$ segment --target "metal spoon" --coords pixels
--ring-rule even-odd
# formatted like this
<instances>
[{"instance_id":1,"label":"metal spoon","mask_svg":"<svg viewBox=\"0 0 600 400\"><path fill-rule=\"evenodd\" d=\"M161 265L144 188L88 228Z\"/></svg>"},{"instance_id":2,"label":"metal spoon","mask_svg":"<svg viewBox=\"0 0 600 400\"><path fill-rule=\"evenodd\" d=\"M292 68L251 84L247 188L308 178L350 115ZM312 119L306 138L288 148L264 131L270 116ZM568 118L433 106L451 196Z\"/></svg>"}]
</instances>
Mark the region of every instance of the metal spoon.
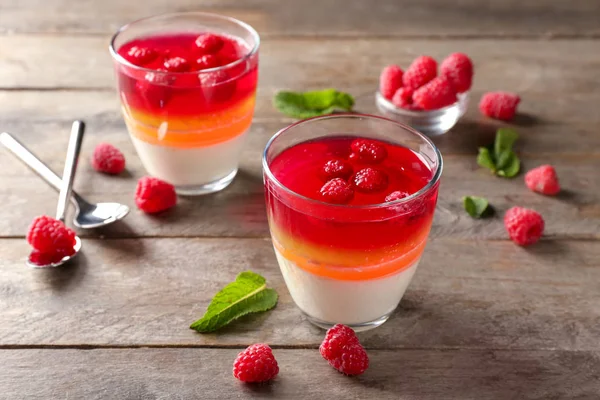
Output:
<instances>
[{"instance_id":1,"label":"metal spoon","mask_svg":"<svg viewBox=\"0 0 600 400\"><path fill-rule=\"evenodd\" d=\"M64 167L62 182L60 189L59 197L57 206L56 219L64 223L69 200L71 196L74 179L79 155L83 138L85 127L84 123L76 120L73 124L67 150L67 154ZM28 259L27 265L34 268L40 268L57 267L67 262L78 254L82 246L81 241L77 235L75 238L76 242L74 248L75 252L70 256L63 257L60 261L45 265L32 264Z\"/></svg>"},{"instance_id":2,"label":"metal spoon","mask_svg":"<svg viewBox=\"0 0 600 400\"><path fill-rule=\"evenodd\" d=\"M73 224L79 228L88 229L95 228L107 225L124 218L129 212L129 207L122 204L113 202L92 204L86 201L73 190L71 199L75 206L76 210ZM8 133L4 132L0 134L0 142L27 166L41 177L52 187L60 191L62 184L62 179L58 176L23 145Z\"/></svg>"}]
</instances>

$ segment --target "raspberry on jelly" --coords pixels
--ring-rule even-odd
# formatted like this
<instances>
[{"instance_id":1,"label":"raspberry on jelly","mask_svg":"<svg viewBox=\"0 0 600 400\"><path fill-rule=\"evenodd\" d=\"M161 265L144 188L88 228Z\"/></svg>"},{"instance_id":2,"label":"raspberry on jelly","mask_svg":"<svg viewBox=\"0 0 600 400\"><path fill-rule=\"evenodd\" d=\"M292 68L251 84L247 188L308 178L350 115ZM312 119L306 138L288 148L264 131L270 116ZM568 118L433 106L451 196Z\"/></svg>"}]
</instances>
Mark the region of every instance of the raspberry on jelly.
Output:
<instances>
[{"instance_id":1,"label":"raspberry on jelly","mask_svg":"<svg viewBox=\"0 0 600 400\"><path fill-rule=\"evenodd\" d=\"M353 172L353 168L347 161L337 158L329 160L324 164L322 173L326 181L336 178L341 178L347 180L351 176Z\"/></svg>"},{"instance_id":2,"label":"raspberry on jelly","mask_svg":"<svg viewBox=\"0 0 600 400\"><path fill-rule=\"evenodd\" d=\"M354 192L350 185L343 179L339 178L335 178L325 183L322 187L319 192L323 201L334 204L346 204L350 202L353 198Z\"/></svg>"},{"instance_id":3,"label":"raspberry on jelly","mask_svg":"<svg viewBox=\"0 0 600 400\"><path fill-rule=\"evenodd\" d=\"M219 71L201 72L199 76L200 83L203 88L204 96L207 101L218 101L222 102L230 99L236 91L236 81L231 79L229 75L224 71L218 70Z\"/></svg>"},{"instance_id":4,"label":"raspberry on jelly","mask_svg":"<svg viewBox=\"0 0 600 400\"><path fill-rule=\"evenodd\" d=\"M387 150L384 144L375 141L364 139L356 139L351 144L351 148L354 154L356 155L351 158L360 162L370 164L376 164L382 162L387 156Z\"/></svg>"},{"instance_id":5,"label":"raspberry on jelly","mask_svg":"<svg viewBox=\"0 0 600 400\"><path fill-rule=\"evenodd\" d=\"M368 167L358 171L354 176L352 180L357 190L361 192L368 193L373 193L382 191L386 189L388 184L388 178L386 174L382 171L372 168Z\"/></svg>"},{"instance_id":6,"label":"raspberry on jelly","mask_svg":"<svg viewBox=\"0 0 600 400\"><path fill-rule=\"evenodd\" d=\"M153 61L158 57L158 53L153 49L144 47L132 46L127 52L125 57L128 61L137 66L143 66Z\"/></svg>"},{"instance_id":7,"label":"raspberry on jelly","mask_svg":"<svg viewBox=\"0 0 600 400\"><path fill-rule=\"evenodd\" d=\"M213 54L218 52L225 44L224 40L220 37L214 34L209 33L205 33L198 36L195 42L196 46L204 53L209 54Z\"/></svg>"},{"instance_id":8,"label":"raspberry on jelly","mask_svg":"<svg viewBox=\"0 0 600 400\"><path fill-rule=\"evenodd\" d=\"M210 54L206 54L201 56L196 60L196 67L201 70L203 69L207 69L214 68L219 66L219 60L217 56Z\"/></svg>"},{"instance_id":9,"label":"raspberry on jelly","mask_svg":"<svg viewBox=\"0 0 600 400\"><path fill-rule=\"evenodd\" d=\"M394 191L385 197L385 202L390 202L399 200L407 197L411 195L407 192L403 191Z\"/></svg>"},{"instance_id":10,"label":"raspberry on jelly","mask_svg":"<svg viewBox=\"0 0 600 400\"><path fill-rule=\"evenodd\" d=\"M177 202L177 198L174 186L164 181L157 178L147 176L142 178L139 180L136 188L135 199L136 205L143 211L147 213L156 213L164 211L175 206Z\"/></svg>"},{"instance_id":11,"label":"raspberry on jelly","mask_svg":"<svg viewBox=\"0 0 600 400\"><path fill-rule=\"evenodd\" d=\"M251 345L243 351L239 353L233 364L233 376L243 382L254 383L265 382L274 378L278 375L279 369L278 364L272 352L272 349L268 345L259 343Z\"/></svg>"},{"instance_id":12,"label":"raspberry on jelly","mask_svg":"<svg viewBox=\"0 0 600 400\"><path fill-rule=\"evenodd\" d=\"M190 71L190 64L188 60L182 57L173 57L166 60L163 64L164 68L169 72L174 72L178 73Z\"/></svg>"}]
</instances>

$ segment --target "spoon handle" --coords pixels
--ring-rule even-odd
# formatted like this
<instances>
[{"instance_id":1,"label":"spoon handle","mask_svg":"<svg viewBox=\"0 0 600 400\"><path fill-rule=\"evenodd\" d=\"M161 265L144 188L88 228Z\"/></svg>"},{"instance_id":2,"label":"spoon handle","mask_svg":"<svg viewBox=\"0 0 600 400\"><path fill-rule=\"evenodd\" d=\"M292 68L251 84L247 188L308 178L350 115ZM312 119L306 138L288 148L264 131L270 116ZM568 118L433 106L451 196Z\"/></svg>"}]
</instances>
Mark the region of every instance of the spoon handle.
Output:
<instances>
[{"instance_id":1,"label":"spoon handle","mask_svg":"<svg viewBox=\"0 0 600 400\"><path fill-rule=\"evenodd\" d=\"M85 124L81 121L74 121L72 126L63 173L62 181L57 208L56 218L64 223L69 199L70 199L76 171L77 163L79 156L85 128Z\"/></svg>"},{"instance_id":2,"label":"spoon handle","mask_svg":"<svg viewBox=\"0 0 600 400\"><path fill-rule=\"evenodd\" d=\"M52 187L59 192L62 185L62 179L57 175L20 142L7 132L2 132L0 135L0 143L5 146L8 150L33 171ZM78 207L84 201L74 190L72 193L72 200Z\"/></svg>"}]
</instances>

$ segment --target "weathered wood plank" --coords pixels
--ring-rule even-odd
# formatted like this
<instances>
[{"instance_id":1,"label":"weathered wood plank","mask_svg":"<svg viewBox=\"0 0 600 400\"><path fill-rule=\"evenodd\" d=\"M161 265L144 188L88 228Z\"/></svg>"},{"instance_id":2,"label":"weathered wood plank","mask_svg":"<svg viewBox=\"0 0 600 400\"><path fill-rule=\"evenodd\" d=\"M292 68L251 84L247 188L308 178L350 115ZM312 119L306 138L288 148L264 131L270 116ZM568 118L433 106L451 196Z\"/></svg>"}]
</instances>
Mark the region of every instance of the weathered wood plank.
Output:
<instances>
[{"instance_id":1,"label":"weathered wood plank","mask_svg":"<svg viewBox=\"0 0 600 400\"><path fill-rule=\"evenodd\" d=\"M25 240L0 240L2 281L0 291L0 346L27 345L136 345L239 346L261 341L284 346L317 347L324 332L308 323L294 304L285 286L268 239L178 239L84 240L84 251L72 266L55 270L30 270L23 265L23 259L28 250ZM416 276L399 308L389 321L379 328L361 335L365 344L371 348L500 349L597 350L600 343L600 272L597 261L600 256L598 242L548 241L526 250L507 242L487 242L448 240L433 240L429 244ZM216 334L201 335L189 329L189 324L202 315L213 294L247 268L263 274L280 295L280 301L274 311L247 317Z\"/></svg>"},{"instance_id":2,"label":"weathered wood plank","mask_svg":"<svg viewBox=\"0 0 600 400\"><path fill-rule=\"evenodd\" d=\"M600 158L594 155L569 154L559 157L548 154L536 155L539 148L551 151L544 143L544 133L532 129L518 147L524 153L523 160L524 170L549 162L555 164L566 191L558 198L546 197L530 192L522 182L522 176L512 180L492 177L487 171L478 167L476 161L477 142L483 143L482 138L491 138L487 131L474 127L475 131L453 132L451 136L471 135L473 143L467 145L465 138L453 142L450 137L439 140L445 160L438 210L434 221L433 236L487 239L504 239L506 234L500 217L475 222L462 210L461 199L464 195L480 195L488 197L501 216L505 210L514 205L534 207L546 217L546 233L553 238L600 238L600 180L596 177L600 166ZM256 123L252 129L243 155L240 175L230 188L218 194L199 198L181 198L177 209L158 218L146 216L135 209L124 222L96 232L81 232L84 236L104 234L112 237L161 236L268 236L261 175L260 156L269 137L287 123L281 122ZM136 179L146 174L117 115L106 119L101 111L88 125L88 135L84 142L81 164L75 186L78 191L93 201L118 201L136 208L133 201ZM0 236L23 236L31 219L38 214L53 214L55 193L3 149L0 154L4 167L0 172L0 202L11 209L0 221ZM4 127L9 128L56 171L61 171L66 147L70 121L44 123L40 121L33 124L8 122ZM102 141L111 142L123 150L128 161L128 172L121 177L110 177L96 173L90 166L88 160L95 145ZM557 133L552 141L556 147L563 141L572 141Z\"/></svg>"},{"instance_id":3,"label":"weathered wood plank","mask_svg":"<svg viewBox=\"0 0 600 400\"><path fill-rule=\"evenodd\" d=\"M280 369L279 376L272 382L262 385L244 385L231 376L232 364L239 350L233 349L164 349L33 350L0 350L3 361L0 367L0 399L26 398L31 399L66 398L104 399L193 399L245 399L268 398L303 399L366 399L375 396L379 399L457 399L466 400L493 399L497 400L528 399L594 399L600 389L600 356L599 352L491 351L438 351L432 350L370 351L370 366L366 373L358 377L350 378L336 372L322 359L317 350L274 350Z\"/></svg>"},{"instance_id":4,"label":"weathered wood plank","mask_svg":"<svg viewBox=\"0 0 600 400\"><path fill-rule=\"evenodd\" d=\"M167 3L156 1L149 1L124 5L117 0L88 3L73 2L68 0L20 0L11 2L0 12L0 32L53 32L112 33L121 25L145 16L178 11L204 11L220 13L241 19L254 26L262 35L326 35L363 37L382 35L421 36L528 36L591 35L599 33L598 6L593 0L577 0L566 3L560 0L549 0L526 3L515 0L506 1L496 0L483 4L475 0L450 3L440 0L419 1L411 0L399 3L393 0L378 0L374 1L316 0L303 1L301 6L297 3L285 3L266 0L247 0L240 2L229 0L205 0L200 2L191 0L178 0ZM30 10L45 10L38 13Z\"/></svg>"}]
</instances>

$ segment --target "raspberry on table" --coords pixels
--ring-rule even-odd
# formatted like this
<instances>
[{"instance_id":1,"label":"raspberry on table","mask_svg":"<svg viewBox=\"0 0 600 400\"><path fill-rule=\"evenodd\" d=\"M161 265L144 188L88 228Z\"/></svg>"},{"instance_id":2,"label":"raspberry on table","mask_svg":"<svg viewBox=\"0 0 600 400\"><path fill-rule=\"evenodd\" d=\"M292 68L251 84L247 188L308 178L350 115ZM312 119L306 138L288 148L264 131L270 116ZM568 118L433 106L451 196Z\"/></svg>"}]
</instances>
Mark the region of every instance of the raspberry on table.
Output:
<instances>
[{"instance_id":1,"label":"raspberry on table","mask_svg":"<svg viewBox=\"0 0 600 400\"><path fill-rule=\"evenodd\" d=\"M169 72L174 72L178 73L190 71L190 62L186 59L182 57L172 57L164 61L163 65L165 69Z\"/></svg>"},{"instance_id":2,"label":"raspberry on table","mask_svg":"<svg viewBox=\"0 0 600 400\"><path fill-rule=\"evenodd\" d=\"M409 88L399 88L393 96L391 101L393 105L399 108L412 109L413 105L413 98L412 98L414 91Z\"/></svg>"},{"instance_id":3,"label":"raspberry on table","mask_svg":"<svg viewBox=\"0 0 600 400\"><path fill-rule=\"evenodd\" d=\"M96 146L91 160L93 168L98 171L109 174L120 174L125 168L125 158L121 151L112 145L107 143L101 143Z\"/></svg>"},{"instance_id":4,"label":"raspberry on table","mask_svg":"<svg viewBox=\"0 0 600 400\"><path fill-rule=\"evenodd\" d=\"M557 195L560 191L560 187L555 169L550 165L542 165L527 172L525 176L525 180L526 186L531 190L546 195Z\"/></svg>"},{"instance_id":5,"label":"raspberry on table","mask_svg":"<svg viewBox=\"0 0 600 400\"><path fill-rule=\"evenodd\" d=\"M380 92L383 96L389 100L391 100L394 94L402 85L402 81L403 71L399 66L395 65L389 65L383 69L380 75L379 84L379 88Z\"/></svg>"},{"instance_id":6,"label":"raspberry on table","mask_svg":"<svg viewBox=\"0 0 600 400\"><path fill-rule=\"evenodd\" d=\"M174 186L157 178L146 176L139 180L136 188L135 199L136 205L143 211L147 213L157 213L166 210L175 206L177 202L177 198Z\"/></svg>"},{"instance_id":7,"label":"raspberry on table","mask_svg":"<svg viewBox=\"0 0 600 400\"><path fill-rule=\"evenodd\" d=\"M144 47L132 46L127 52L125 57L128 61L137 66L143 66L153 61L158 57L158 53L153 49Z\"/></svg>"},{"instance_id":8,"label":"raspberry on table","mask_svg":"<svg viewBox=\"0 0 600 400\"><path fill-rule=\"evenodd\" d=\"M385 190L388 184L388 178L386 174L382 171L372 168L368 167L358 171L353 178L353 182L355 186L360 192L369 193L379 192Z\"/></svg>"},{"instance_id":9,"label":"raspberry on table","mask_svg":"<svg viewBox=\"0 0 600 400\"><path fill-rule=\"evenodd\" d=\"M43 253L53 253L61 251L67 251L73 248L76 242L75 237L75 232L66 226L59 220L46 216L40 216L35 218L29 228L26 239L29 244L36 250Z\"/></svg>"},{"instance_id":10,"label":"raspberry on table","mask_svg":"<svg viewBox=\"0 0 600 400\"><path fill-rule=\"evenodd\" d=\"M517 94L499 91L497 92L489 92L484 94L481 99L479 105L479 109L483 115L493 118L501 120L509 121L513 119L516 113L518 105L520 102L520 98Z\"/></svg>"},{"instance_id":11,"label":"raspberry on table","mask_svg":"<svg viewBox=\"0 0 600 400\"><path fill-rule=\"evenodd\" d=\"M437 76L437 62L432 57L426 56L421 56L416 58L404 73L402 79L404 87L415 90L429 82Z\"/></svg>"},{"instance_id":12,"label":"raspberry on table","mask_svg":"<svg viewBox=\"0 0 600 400\"><path fill-rule=\"evenodd\" d=\"M354 154L353 158L360 162L371 164L376 164L382 162L387 156L387 150L385 146L381 143L375 141L364 139L356 139L351 144L351 148Z\"/></svg>"},{"instance_id":13,"label":"raspberry on table","mask_svg":"<svg viewBox=\"0 0 600 400\"><path fill-rule=\"evenodd\" d=\"M390 202L402 199L407 197L411 195L407 192L403 191L394 191L385 197L385 201L388 202Z\"/></svg>"},{"instance_id":14,"label":"raspberry on table","mask_svg":"<svg viewBox=\"0 0 600 400\"><path fill-rule=\"evenodd\" d=\"M415 91L413 95L413 102L418 106L424 110L435 110L454 104L457 100L456 92L452 84L446 77L441 76L432 80Z\"/></svg>"},{"instance_id":15,"label":"raspberry on table","mask_svg":"<svg viewBox=\"0 0 600 400\"><path fill-rule=\"evenodd\" d=\"M457 93L463 93L471 88L474 71L472 62L468 56L462 53L453 53L443 60L440 66L440 73L449 79Z\"/></svg>"},{"instance_id":16,"label":"raspberry on table","mask_svg":"<svg viewBox=\"0 0 600 400\"><path fill-rule=\"evenodd\" d=\"M530 209L515 206L506 211L504 218L504 224L511 240L522 247L536 243L541 237L543 233L545 224L541 215L535 211Z\"/></svg>"},{"instance_id":17,"label":"raspberry on table","mask_svg":"<svg viewBox=\"0 0 600 400\"><path fill-rule=\"evenodd\" d=\"M354 196L354 192L350 185L342 178L335 178L325 183L319 191L322 199L326 202L334 204L346 204L350 202Z\"/></svg>"},{"instance_id":18,"label":"raspberry on table","mask_svg":"<svg viewBox=\"0 0 600 400\"><path fill-rule=\"evenodd\" d=\"M326 180L330 180L336 178L348 179L353 173L353 169L351 165L347 161L340 159L336 158L327 161L323 167L323 174Z\"/></svg>"},{"instance_id":19,"label":"raspberry on table","mask_svg":"<svg viewBox=\"0 0 600 400\"><path fill-rule=\"evenodd\" d=\"M321 354L329 363L334 368L340 372L350 376L355 375L359 375L365 372L369 365L368 355L360 343L354 331L345 325L338 324L327 331L326 335L319 348Z\"/></svg>"},{"instance_id":20,"label":"raspberry on table","mask_svg":"<svg viewBox=\"0 0 600 400\"><path fill-rule=\"evenodd\" d=\"M219 60L217 56L210 54L206 54L201 56L196 60L196 67L199 69L207 69L214 68L219 66Z\"/></svg>"},{"instance_id":21,"label":"raspberry on table","mask_svg":"<svg viewBox=\"0 0 600 400\"><path fill-rule=\"evenodd\" d=\"M211 54L217 53L223 47L225 43L222 38L216 35L209 33L206 33L199 35L195 42L196 46L204 53Z\"/></svg>"},{"instance_id":22,"label":"raspberry on table","mask_svg":"<svg viewBox=\"0 0 600 400\"><path fill-rule=\"evenodd\" d=\"M254 344L239 353L233 364L233 376L243 382L266 382L276 377L279 371L279 367L270 347L266 344Z\"/></svg>"}]
</instances>

